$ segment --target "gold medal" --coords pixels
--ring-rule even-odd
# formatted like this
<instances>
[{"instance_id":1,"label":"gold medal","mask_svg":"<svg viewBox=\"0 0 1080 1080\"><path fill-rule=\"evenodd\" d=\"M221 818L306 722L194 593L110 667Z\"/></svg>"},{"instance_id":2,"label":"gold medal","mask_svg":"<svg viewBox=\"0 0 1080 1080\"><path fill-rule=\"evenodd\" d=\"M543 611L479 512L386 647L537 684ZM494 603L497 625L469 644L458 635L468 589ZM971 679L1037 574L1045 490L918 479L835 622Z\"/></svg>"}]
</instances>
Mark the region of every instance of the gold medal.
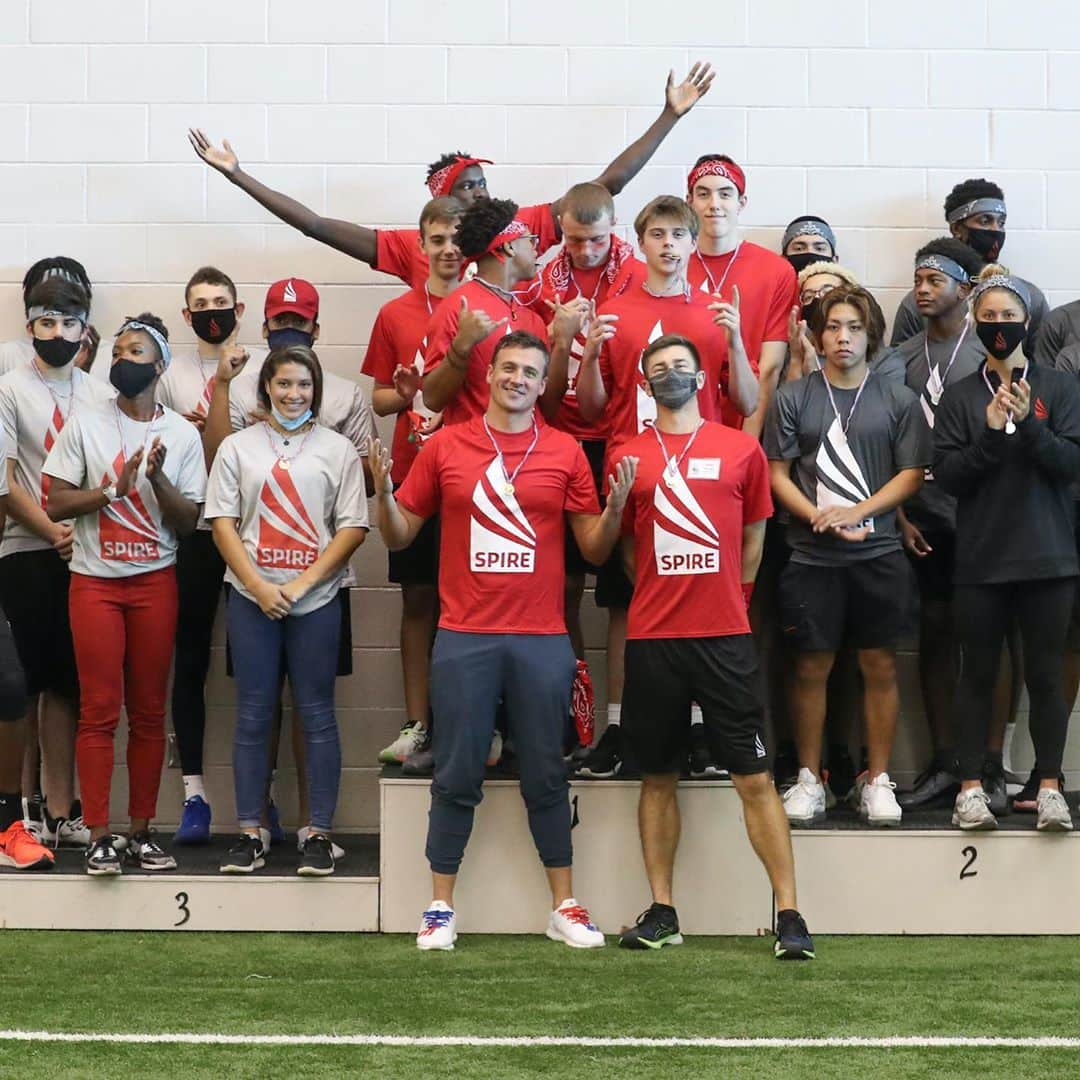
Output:
<instances>
[{"instance_id":1,"label":"gold medal","mask_svg":"<svg viewBox=\"0 0 1080 1080\"><path fill-rule=\"evenodd\" d=\"M290 460L285 458L279 458L279 462L282 469L286 470L290 470Z\"/></svg>"},{"instance_id":2,"label":"gold medal","mask_svg":"<svg viewBox=\"0 0 1080 1080\"><path fill-rule=\"evenodd\" d=\"M506 496L510 496L514 495L515 488L512 483L506 482L508 483L504 484L503 491Z\"/></svg>"}]
</instances>

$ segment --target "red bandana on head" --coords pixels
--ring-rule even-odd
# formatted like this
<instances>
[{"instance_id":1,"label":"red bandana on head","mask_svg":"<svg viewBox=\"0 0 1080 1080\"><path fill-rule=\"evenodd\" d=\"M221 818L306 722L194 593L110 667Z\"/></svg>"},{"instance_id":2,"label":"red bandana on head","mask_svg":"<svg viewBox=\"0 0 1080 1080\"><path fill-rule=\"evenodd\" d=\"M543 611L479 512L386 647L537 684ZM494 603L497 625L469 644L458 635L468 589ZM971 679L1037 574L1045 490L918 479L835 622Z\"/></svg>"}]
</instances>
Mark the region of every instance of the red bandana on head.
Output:
<instances>
[{"instance_id":1,"label":"red bandana on head","mask_svg":"<svg viewBox=\"0 0 1080 1080\"><path fill-rule=\"evenodd\" d=\"M688 199L692 195L695 184L702 176L713 175L719 176L729 180L734 184L740 196L745 195L745 176L743 171L736 163L717 160L708 160L696 166L689 174L687 184Z\"/></svg>"},{"instance_id":2,"label":"red bandana on head","mask_svg":"<svg viewBox=\"0 0 1080 1080\"><path fill-rule=\"evenodd\" d=\"M457 156L452 163L432 174L427 182L432 198L437 198L450 195L453 187L462 171L470 166L494 163L489 159L483 159L471 157Z\"/></svg>"},{"instance_id":3,"label":"red bandana on head","mask_svg":"<svg viewBox=\"0 0 1080 1080\"><path fill-rule=\"evenodd\" d=\"M495 254L502 262L502 256L497 254L498 248L505 244L529 234L529 230L525 223L517 219L512 219L505 228L492 238L485 250L471 260L462 262L459 272L459 280L463 278L472 262L489 254Z\"/></svg>"}]
</instances>

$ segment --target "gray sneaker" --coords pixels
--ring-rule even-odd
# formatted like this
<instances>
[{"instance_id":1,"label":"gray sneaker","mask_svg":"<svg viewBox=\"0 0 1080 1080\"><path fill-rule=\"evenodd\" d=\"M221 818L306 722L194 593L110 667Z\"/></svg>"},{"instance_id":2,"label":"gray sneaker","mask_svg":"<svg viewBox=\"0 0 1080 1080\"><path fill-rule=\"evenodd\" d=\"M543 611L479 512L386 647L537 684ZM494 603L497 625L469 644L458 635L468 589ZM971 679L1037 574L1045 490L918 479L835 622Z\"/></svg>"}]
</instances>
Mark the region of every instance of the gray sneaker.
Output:
<instances>
[{"instance_id":1,"label":"gray sneaker","mask_svg":"<svg viewBox=\"0 0 1080 1080\"><path fill-rule=\"evenodd\" d=\"M1039 790L1037 798L1037 830L1042 831L1055 832L1070 831L1074 828L1068 805L1062 793L1058 789L1048 788Z\"/></svg>"},{"instance_id":2,"label":"gray sneaker","mask_svg":"<svg viewBox=\"0 0 1080 1080\"><path fill-rule=\"evenodd\" d=\"M980 787L960 792L956 798L952 820L952 825L966 831L988 831L997 829L997 821L991 810L989 795Z\"/></svg>"}]
</instances>

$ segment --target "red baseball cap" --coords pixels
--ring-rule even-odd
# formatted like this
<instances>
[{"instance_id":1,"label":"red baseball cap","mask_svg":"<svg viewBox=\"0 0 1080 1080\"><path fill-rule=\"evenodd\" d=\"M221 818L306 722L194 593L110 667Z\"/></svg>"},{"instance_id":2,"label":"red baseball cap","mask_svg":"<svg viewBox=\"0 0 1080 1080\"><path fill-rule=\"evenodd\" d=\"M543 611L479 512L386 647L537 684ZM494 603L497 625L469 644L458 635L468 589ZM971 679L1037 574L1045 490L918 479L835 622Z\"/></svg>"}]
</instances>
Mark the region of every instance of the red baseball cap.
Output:
<instances>
[{"instance_id":1,"label":"red baseball cap","mask_svg":"<svg viewBox=\"0 0 1080 1080\"><path fill-rule=\"evenodd\" d=\"M319 308L319 294L311 283L303 279L291 278L275 282L269 288L266 296L264 308L264 318L268 319L286 312L293 312L308 320L317 320Z\"/></svg>"}]
</instances>

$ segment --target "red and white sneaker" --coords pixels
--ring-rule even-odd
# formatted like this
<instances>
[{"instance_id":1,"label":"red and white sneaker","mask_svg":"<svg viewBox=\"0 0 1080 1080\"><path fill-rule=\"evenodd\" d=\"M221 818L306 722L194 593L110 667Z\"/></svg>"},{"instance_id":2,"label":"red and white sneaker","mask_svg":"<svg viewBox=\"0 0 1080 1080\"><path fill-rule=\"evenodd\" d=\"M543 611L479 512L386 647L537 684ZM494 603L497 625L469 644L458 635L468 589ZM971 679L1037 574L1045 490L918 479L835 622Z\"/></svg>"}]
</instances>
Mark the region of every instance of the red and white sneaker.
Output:
<instances>
[{"instance_id":1,"label":"red and white sneaker","mask_svg":"<svg viewBox=\"0 0 1080 1080\"><path fill-rule=\"evenodd\" d=\"M562 942L567 945L576 948L593 948L605 946L605 937L592 921L588 911L573 898L565 899L551 914L546 934L549 939Z\"/></svg>"},{"instance_id":2,"label":"red and white sneaker","mask_svg":"<svg viewBox=\"0 0 1080 1080\"><path fill-rule=\"evenodd\" d=\"M443 901L433 900L428 910L423 913L421 925L416 938L417 948L424 950L453 950L456 939L456 916L452 908Z\"/></svg>"},{"instance_id":3,"label":"red and white sneaker","mask_svg":"<svg viewBox=\"0 0 1080 1080\"><path fill-rule=\"evenodd\" d=\"M0 835L0 865L13 867L18 870L48 870L54 867L54 853L40 843L26 827L22 820L18 820Z\"/></svg>"}]
</instances>

